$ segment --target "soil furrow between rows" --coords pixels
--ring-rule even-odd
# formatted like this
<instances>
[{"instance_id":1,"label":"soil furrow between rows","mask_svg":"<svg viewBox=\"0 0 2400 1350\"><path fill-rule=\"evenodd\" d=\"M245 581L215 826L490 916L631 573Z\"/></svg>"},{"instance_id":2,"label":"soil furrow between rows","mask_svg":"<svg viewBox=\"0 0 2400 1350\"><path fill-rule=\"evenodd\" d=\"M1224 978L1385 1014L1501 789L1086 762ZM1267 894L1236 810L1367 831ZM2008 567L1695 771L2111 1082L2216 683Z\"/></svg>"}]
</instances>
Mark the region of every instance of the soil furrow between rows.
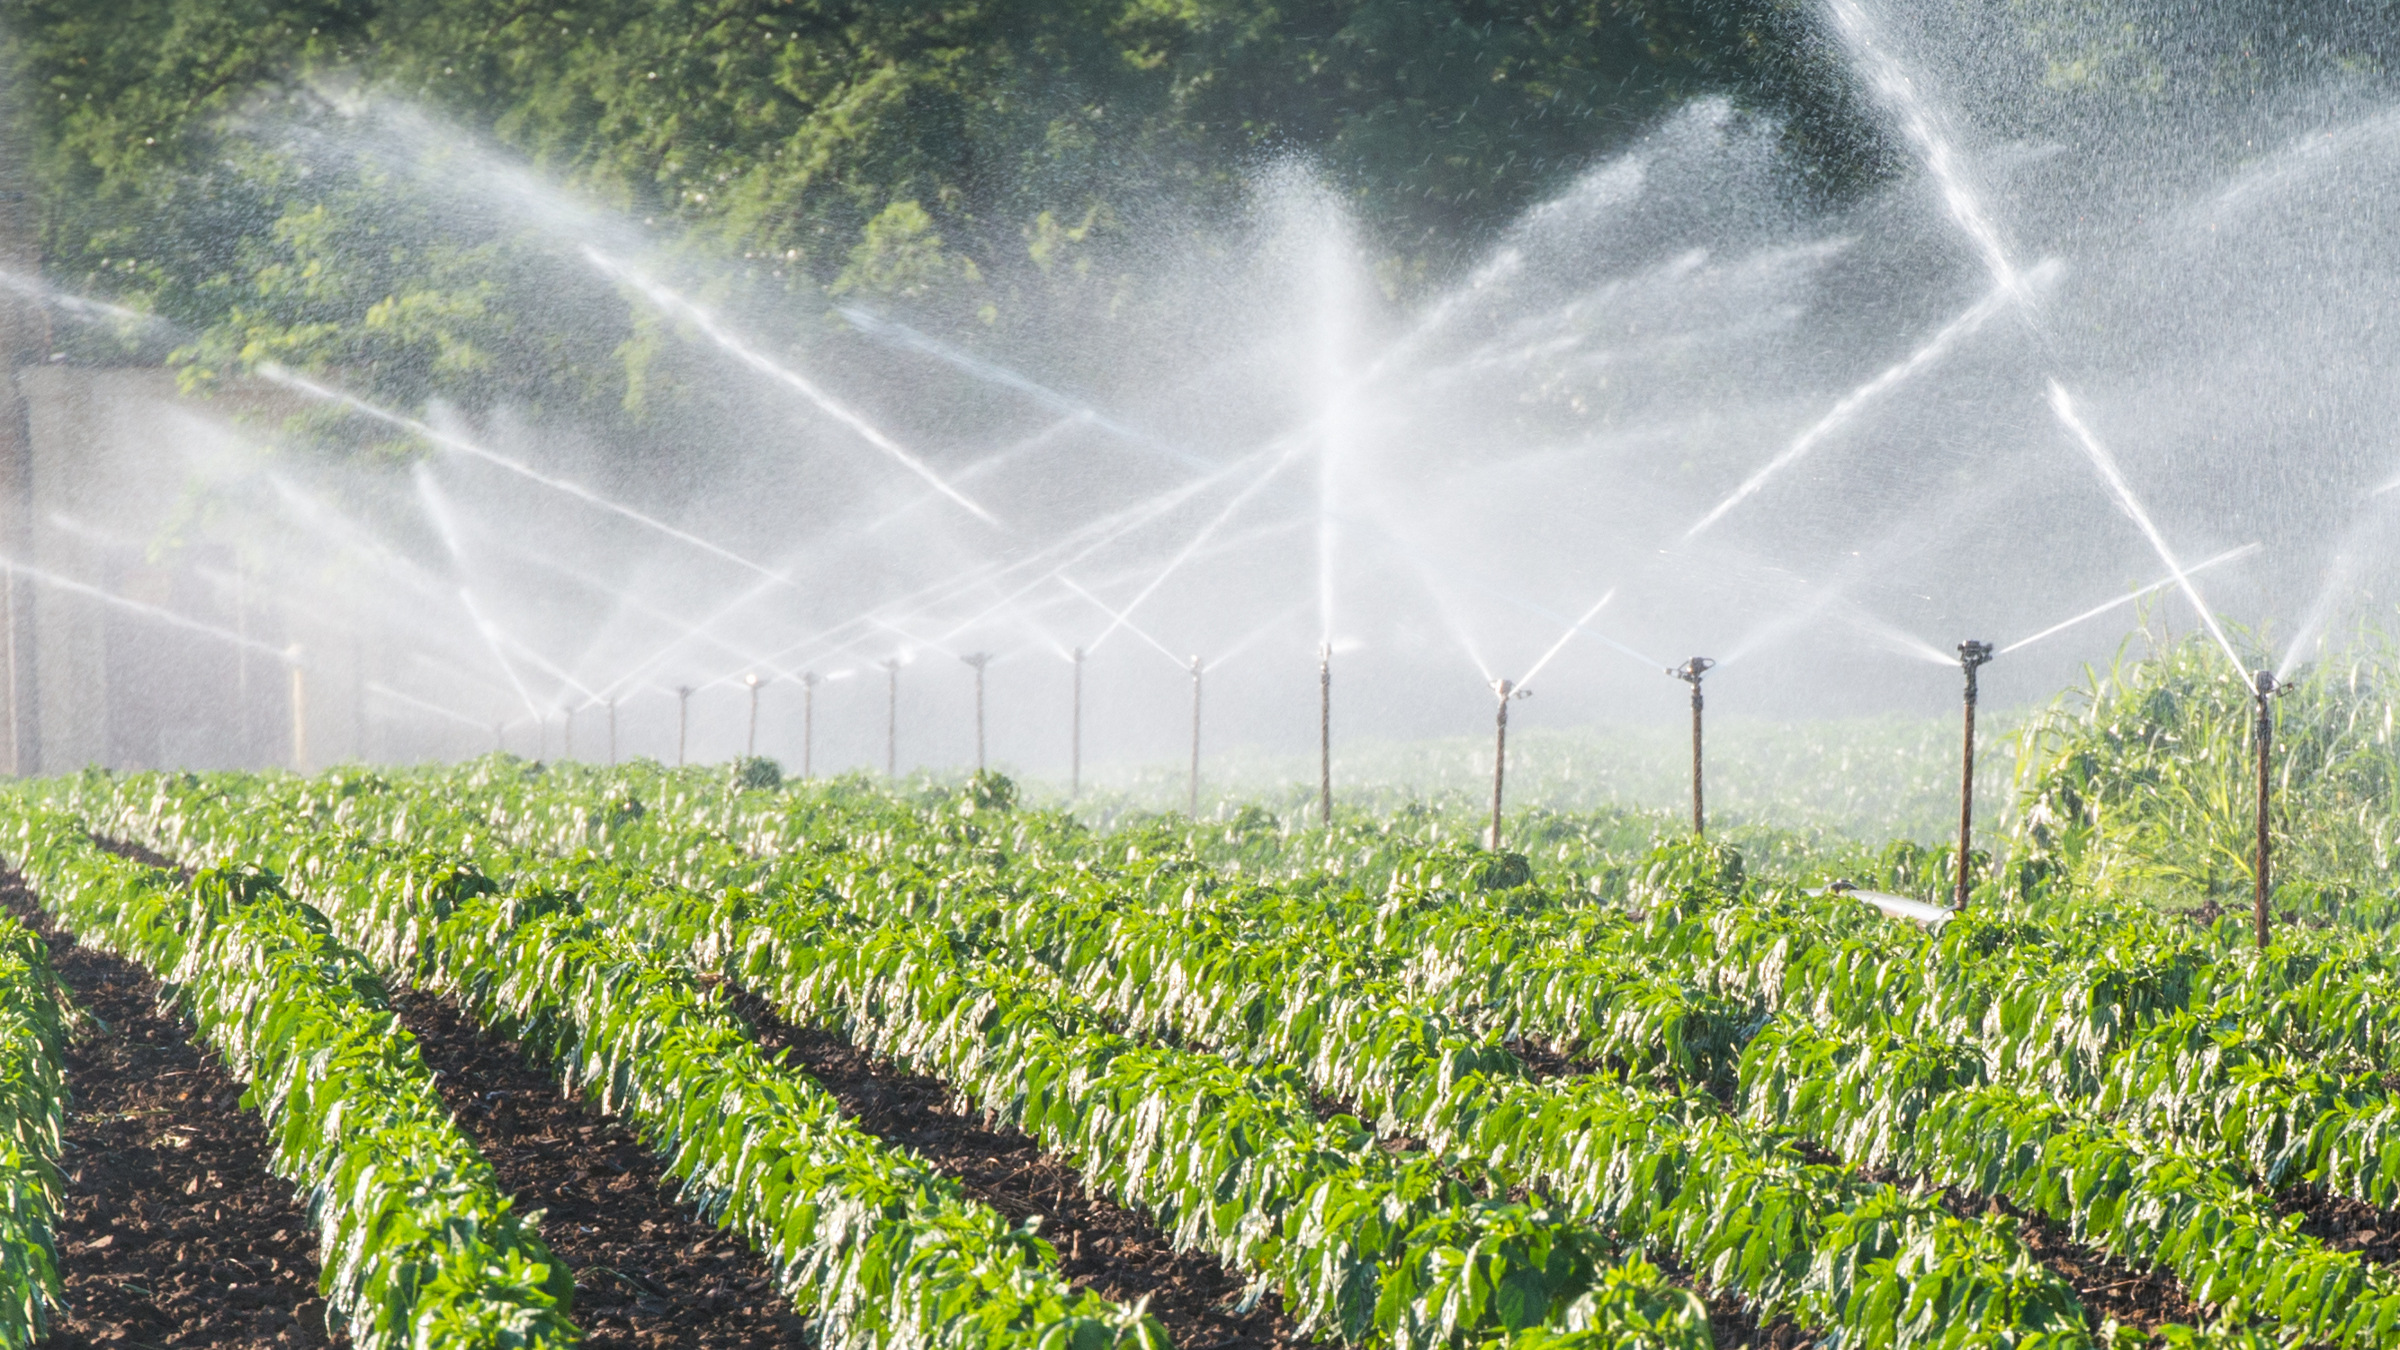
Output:
<instances>
[{"instance_id":1,"label":"soil furrow between rows","mask_svg":"<svg viewBox=\"0 0 2400 1350\"><path fill-rule=\"evenodd\" d=\"M1237 1311L1245 1281L1205 1253L1177 1251L1146 1217L1088 1191L1078 1173L1017 1129L991 1127L953 1107L953 1095L941 1081L880 1061L835 1032L792 1026L755 995L737 992L732 1000L767 1050L789 1050L791 1064L824 1085L858 1127L889 1143L907 1147L962 1183L974 1197L1016 1220L1040 1214L1043 1235L1058 1248L1062 1272L1079 1286L1127 1304L1144 1297L1179 1350L1267 1350L1307 1345L1270 1291L1247 1313Z\"/></svg>"},{"instance_id":2,"label":"soil furrow between rows","mask_svg":"<svg viewBox=\"0 0 2400 1350\"><path fill-rule=\"evenodd\" d=\"M271 1144L259 1116L238 1106L243 1087L197 1043L181 1020L159 1010L160 985L136 965L80 945L51 922L15 872L0 874L0 902L46 939L66 990L87 1014L66 1048L67 1084L72 1097L66 1121L59 1241L68 1315L47 1343L68 1350L89 1346L163 1348L347 1345L347 1337L327 1334L314 1232L293 1187L266 1170Z\"/></svg>"},{"instance_id":3,"label":"soil furrow between rows","mask_svg":"<svg viewBox=\"0 0 2400 1350\"><path fill-rule=\"evenodd\" d=\"M554 1077L532 1066L517 1044L479 1031L450 1000L421 992L394 992L392 1004L416 1039L443 1098L520 1209L541 1209L543 1239L576 1275L574 1319L594 1349L682 1346L743 1350L808 1344L803 1320L780 1294L767 1262L734 1236L702 1221L678 1196L659 1156L643 1145L629 1126L563 1094Z\"/></svg>"}]
</instances>

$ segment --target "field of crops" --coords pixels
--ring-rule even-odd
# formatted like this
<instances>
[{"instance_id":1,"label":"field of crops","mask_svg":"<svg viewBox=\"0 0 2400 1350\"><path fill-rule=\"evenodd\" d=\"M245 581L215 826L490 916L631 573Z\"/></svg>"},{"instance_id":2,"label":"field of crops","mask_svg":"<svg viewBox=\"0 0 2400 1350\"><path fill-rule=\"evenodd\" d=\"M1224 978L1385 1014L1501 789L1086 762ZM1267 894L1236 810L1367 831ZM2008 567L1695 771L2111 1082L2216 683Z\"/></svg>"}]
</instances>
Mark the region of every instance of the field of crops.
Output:
<instances>
[{"instance_id":1,"label":"field of crops","mask_svg":"<svg viewBox=\"0 0 2400 1350\"><path fill-rule=\"evenodd\" d=\"M2062 803L2111 800L2090 748L2175 693L2186 752L2210 719L2241 714L2169 653L2059 712L2026 781L2033 822L1963 915L1932 931L1817 888L1833 876L1929 894L1950 864L1926 850L1702 842L1632 814L1520 816L1511 853L1476 848L1470 821L1425 810L1290 827L1261 811L1121 821L1107 832L1019 803L1009 781L786 783L764 762L679 771L482 760L451 768L321 775L80 775L0 795L0 851L13 871L0 940L0 1343L64 1329L87 1342L317 1344L328 1323L356 1347L700 1344L1195 1350L1317 1342L1395 1350L1488 1346L2400 1345L2399 967L2374 925L2291 913L2262 952L2241 921L2159 906L2142 821ZM2296 811L2363 760L2339 752L2358 716L2326 730ZM2322 722L2355 696L2327 677L2286 714Z\"/></svg>"}]
</instances>

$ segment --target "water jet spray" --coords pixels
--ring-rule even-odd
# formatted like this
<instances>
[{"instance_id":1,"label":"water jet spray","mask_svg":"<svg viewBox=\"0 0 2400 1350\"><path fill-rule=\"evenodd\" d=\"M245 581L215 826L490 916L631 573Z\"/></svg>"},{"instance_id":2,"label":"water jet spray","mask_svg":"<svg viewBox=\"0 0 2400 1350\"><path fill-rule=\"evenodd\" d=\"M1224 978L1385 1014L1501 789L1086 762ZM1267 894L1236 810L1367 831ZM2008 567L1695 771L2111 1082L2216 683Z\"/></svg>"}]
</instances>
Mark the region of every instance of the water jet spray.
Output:
<instances>
[{"instance_id":1,"label":"water jet spray","mask_svg":"<svg viewBox=\"0 0 2400 1350\"><path fill-rule=\"evenodd\" d=\"M1710 658L1695 656L1679 667L1668 668L1667 674L1689 683L1692 725L1691 746L1691 784L1692 828L1696 837L1705 833L1703 781L1703 703L1702 680L1706 672L1717 664Z\"/></svg>"},{"instance_id":2,"label":"water jet spray","mask_svg":"<svg viewBox=\"0 0 2400 1350\"><path fill-rule=\"evenodd\" d=\"M1970 883L1970 858L1974 780L1975 718L1978 699L1977 673L1980 666L1991 660L1994 654L1991 643L1969 639L1958 644L1958 659L1964 677L1961 798L1957 853L1954 910L1964 910L1968 902Z\"/></svg>"}]
</instances>

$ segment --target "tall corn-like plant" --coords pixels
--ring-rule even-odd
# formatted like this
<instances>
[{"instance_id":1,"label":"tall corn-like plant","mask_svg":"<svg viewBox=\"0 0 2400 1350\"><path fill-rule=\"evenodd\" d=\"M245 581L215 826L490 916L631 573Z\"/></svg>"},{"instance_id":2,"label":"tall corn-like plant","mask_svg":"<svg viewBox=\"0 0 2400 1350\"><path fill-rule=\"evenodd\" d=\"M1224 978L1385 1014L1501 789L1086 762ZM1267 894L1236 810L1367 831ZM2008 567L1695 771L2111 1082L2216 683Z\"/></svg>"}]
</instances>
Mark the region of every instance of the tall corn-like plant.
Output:
<instances>
[{"instance_id":1,"label":"tall corn-like plant","mask_svg":"<svg viewBox=\"0 0 2400 1350\"><path fill-rule=\"evenodd\" d=\"M2253 886L2256 795L2252 697L2213 643L2195 635L2176 642L2152 634L2146 651L2126 650L2034 720L2023 735L2016 828L2017 848L2036 870L2083 892L2107 888L2143 898L2228 903ZM2276 700L2271 831L2280 903L2287 908L2348 913L2354 920L2382 924L2389 906L2369 901L2400 840L2400 743L2395 742L2395 713L2400 707L2400 650L2378 631L2365 630L2345 655L2299 671Z\"/></svg>"}]
</instances>

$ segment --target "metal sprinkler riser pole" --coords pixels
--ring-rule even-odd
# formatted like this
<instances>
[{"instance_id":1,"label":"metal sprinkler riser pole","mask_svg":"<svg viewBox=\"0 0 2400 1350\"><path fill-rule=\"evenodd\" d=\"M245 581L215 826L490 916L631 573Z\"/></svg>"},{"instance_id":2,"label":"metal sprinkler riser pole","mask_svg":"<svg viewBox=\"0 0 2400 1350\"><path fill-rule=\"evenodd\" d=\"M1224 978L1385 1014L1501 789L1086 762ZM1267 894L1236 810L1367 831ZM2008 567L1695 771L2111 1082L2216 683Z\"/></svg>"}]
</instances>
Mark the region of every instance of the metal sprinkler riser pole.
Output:
<instances>
[{"instance_id":1,"label":"metal sprinkler riser pole","mask_svg":"<svg viewBox=\"0 0 2400 1350\"><path fill-rule=\"evenodd\" d=\"M2283 690L2271 671L2259 671L2254 674L2252 686L2255 706L2255 739L2257 766L2256 845L2254 864L2254 916L2256 945L2263 951L2270 941L2271 846L2270 825L2271 784L2270 772L2273 725L2271 699Z\"/></svg>"},{"instance_id":2,"label":"metal sprinkler riser pole","mask_svg":"<svg viewBox=\"0 0 2400 1350\"><path fill-rule=\"evenodd\" d=\"M1080 774L1083 690L1083 670L1086 653L1080 645L1072 651L1073 679L1070 765L1070 800L1080 796Z\"/></svg>"},{"instance_id":3,"label":"metal sprinkler riser pole","mask_svg":"<svg viewBox=\"0 0 2400 1350\"><path fill-rule=\"evenodd\" d=\"M962 656L961 660L973 668L975 673L975 722L976 772L980 775L986 771L985 737L985 669L991 658L990 654L978 652Z\"/></svg>"},{"instance_id":4,"label":"metal sprinkler riser pole","mask_svg":"<svg viewBox=\"0 0 2400 1350\"><path fill-rule=\"evenodd\" d=\"M691 686L686 685L677 687L676 693L679 699L677 753L677 768L685 767L686 757L688 722L688 703L693 690Z\"/></svg>"},{"instance_id":5,"label":"metal sprinkler riser pole","mask_svg":"<svg viewBox=\"0 0 2400 1350\"><path fill-rule=\"evenodd\" d=\"M1955 873L1954 909L1963 910L1968 902L1971 879L1970 864L1974 776L1975 720L1978 697L1977 669L1993 658L1993 648L1988 642L1969 640L1960 643L1957 648L1964 677L1962 760L1960 820Z\"/></svg>"},{"instance_id":6,"label":"metal sprinkler riser pole","mask_svg":"<svg viewBox=\"0 0 2400 1350\"><path fill-rule=\"evenodd\" d=\"M1201 737L1201 708L1203 665L1202 658L1196 655L1190 658L1190 669L1192 681L1192 731L1190 771L1187 802L1187 816L1197 819Z\"/></svg>"},{"instance_id":7,"label":"metal sprinkler riser pole","mask_svg":"<svg viewBox=\"0 0 2400 1350\"><path fill-rule=\"evenodd\" d=\"M1495 758L1490 820L1487 841L1488 850L1497 854L1501 847L1503 798L1506 756L1507 713L1510 699L1528 697L1531 691L1519 690L1513 681L1506 679L1494 680L1493 687L1497 697Z\"/></svg>"},{"instance_id":8,"label":"metal sprinkler riser pole","mask_svg":"<svg viewBox=\"0 0 2400 1350\"><path fill-rule=\"evenodd\" d=\"M756 673L745 675L745 682L748 686L750 694L749 714L745 753L745 757L755 758L759 712L759 695L763 680Z\"/></svg>"},{"instance_id":9,"label":"metal sprinkler riser pole","mask_svg":"<svg viewBox=\"0 0 2400 1350\"><path fill-rule=\"evenodd\" d=\"M804 689L803 726L803 748L801 770L801 776L804 781L813 777L813 706L814 690L822 677L811 671L801 675Z\"/></svg>"},{"instance_id":10,"label":"metal sprinkler riser pole","mask_svg":"<svg viewBox=\"0 0 2400 1350\"><path fill-rule=\"evenodd\" d=\"M1695 656L1679 667L1670 668L1667 673L1689 683L1692 724L1691 745L1691 769L1692 827L1695 836L1704 834L1705 826L1703 779L1703 697L1701 684L1702 676L1716 664L1711 658Z\"/></svg>"},{"instance_id":11,"label":"metal sprinkler riser pole","mask_svg":"<svg viewBox=\"0 0 2400 1350\"><path fill-rule=\"evenodd\" d=\"M1331 649L1329 643L1321 647L1320 674L1320 800L1322 823L1329 831L1333 825L1333 804L1330 762L1330 697L1331 683L1330 660Z\"/></svg>"},{"instance_id":12,"label":"metal sprinkler riser pole","mask_svg":"<svg viewBox=\"0 0 2400 1350\"><path fill-rule=\"evenodd\" d=\"M896 778L897 678L897 673L901 663L896 659L888 659L882 663L887 673L887 778Z\"/></svg>"}]
</instances>

